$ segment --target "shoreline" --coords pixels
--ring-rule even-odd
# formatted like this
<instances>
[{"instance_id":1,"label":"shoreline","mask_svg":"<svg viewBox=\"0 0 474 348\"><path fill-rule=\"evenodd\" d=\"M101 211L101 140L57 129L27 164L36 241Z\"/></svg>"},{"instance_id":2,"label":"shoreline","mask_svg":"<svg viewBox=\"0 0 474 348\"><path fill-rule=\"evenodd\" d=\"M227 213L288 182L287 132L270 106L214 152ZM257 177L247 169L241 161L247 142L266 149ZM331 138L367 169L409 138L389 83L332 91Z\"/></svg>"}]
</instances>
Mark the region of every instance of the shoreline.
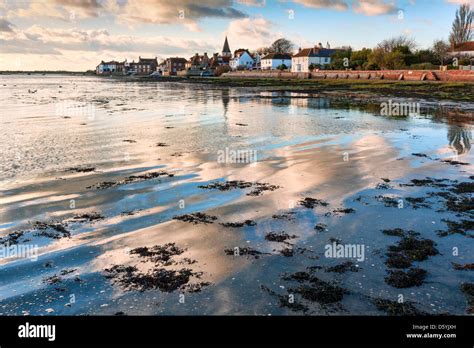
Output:
<instances>
[{"instance_id":1,"label":"shoreline","mask_svg":"<svg viewBox=\"0 0 474 348\"><path fill-rule=\"evenodd\" d=\"M364 100L371 99L384 100L388 97L416 99L424 99L431 104L435 101L470 102L474 102L474 98L470 97L474 94L474 84L469 82L435 81L403 81L381 80L338 80L302 79L253 78L221 77L207 78L193 77L189 78L179 77L167 77L151 78L146 76L140 77L104 76L104 78L118 79L122 81L131 82L171 82L200 84L212 87L227 87L258 88L263 91L268 92L304 93L312 97L316 95L323 97L342 97L352 99L364 98ZM456 107L447 105L450 109Z\"/></svg>"},{"instance_id":2,"label":"shoreline","mask_svg":"<svg viewBox=\"0 0 474 348\"><path fill-rule=\"evenodd\" d=\"M332 79L294 79L272 78L238 77L181 77L177 76L161 77L108 75L104 76L82 72L0 72L0 76L9 74L16 75L26 74L31 75L59 75L63 74L74 76L94 76L100 79L115 80L125 82L133 82L154 83L167 82L189 84L199 84L211 89L216 89L228 87L235 88L244 88L254 91L286 94L286 98L310 98L323 97L340 99L344 102L359 104L381 103L391 99L405 98L411 101L415 100L420 103L422 107L431 109L436 108L441 108L452 111L457 110L472 113L474 109L474 83L468 82L440 81L408 81L386 80ZM299 93L303 96L289 95L292 93ZM255 95L255 97L263 98L265 96Z\"/></svg>"}]
</instances>

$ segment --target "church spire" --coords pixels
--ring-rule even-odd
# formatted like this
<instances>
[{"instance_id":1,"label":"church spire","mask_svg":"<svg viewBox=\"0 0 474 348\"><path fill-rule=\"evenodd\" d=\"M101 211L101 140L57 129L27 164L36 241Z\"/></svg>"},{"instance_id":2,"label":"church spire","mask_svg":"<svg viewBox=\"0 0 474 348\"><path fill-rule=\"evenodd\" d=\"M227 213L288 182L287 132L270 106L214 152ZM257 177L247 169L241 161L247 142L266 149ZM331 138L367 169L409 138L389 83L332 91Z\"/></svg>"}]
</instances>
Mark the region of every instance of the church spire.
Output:
<instances>
[{"instance_id":1,"label":"church spire","mask_svg":"<svg viewBox=\"0 0 474 348\"><path fill-rule=\"evenodd\" d=\"M227 37L226 35L225 40L222 52L222 56L229 56L231 55L231 51L228 43Z\"/></svg>"}]
</instances>

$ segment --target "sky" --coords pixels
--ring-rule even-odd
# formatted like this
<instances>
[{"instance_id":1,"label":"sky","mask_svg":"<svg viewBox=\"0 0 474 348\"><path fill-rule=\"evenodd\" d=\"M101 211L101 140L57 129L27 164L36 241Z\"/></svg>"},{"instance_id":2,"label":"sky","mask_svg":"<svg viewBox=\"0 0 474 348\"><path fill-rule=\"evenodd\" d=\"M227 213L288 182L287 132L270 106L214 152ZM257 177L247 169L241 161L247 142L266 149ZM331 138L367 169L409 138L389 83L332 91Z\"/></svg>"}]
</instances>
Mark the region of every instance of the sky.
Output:
<instances>
[{"instance_id":1,"label":"sky","mask_svg":"<svg viewBox=\"0 0 474 348\"><path fill-rule=\"evenodd\" d=\"M276 39L284 37L292 41L296 47L311 47L320 42L325 45L328 41L332 47L350 46L355 49L366 47L371 48L381 41L394 36L405 35L415 40L419 48L429 48L436 39L447 40L456 11L460 3L468 2L474 7L474 0L193 0L0 0L0 70L58 70L83 71L95 68L101 60L137 60L139 56L164 58L174 56L189 58L197 52L205 53L221 52L226 34L232 51L242 47L252 50L271 45Z\"/></svg>"}]
</instances>

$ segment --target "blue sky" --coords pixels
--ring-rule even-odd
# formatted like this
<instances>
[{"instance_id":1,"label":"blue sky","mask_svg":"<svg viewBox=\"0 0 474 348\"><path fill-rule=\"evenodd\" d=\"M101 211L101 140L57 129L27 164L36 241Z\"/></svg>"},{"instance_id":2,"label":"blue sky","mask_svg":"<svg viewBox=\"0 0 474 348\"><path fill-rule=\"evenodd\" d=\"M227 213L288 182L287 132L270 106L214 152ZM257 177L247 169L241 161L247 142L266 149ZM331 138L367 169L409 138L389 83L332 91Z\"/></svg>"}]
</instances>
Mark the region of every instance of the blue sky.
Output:
<instances>
[{"instance_id":1,"label":"blue sky","mask_svg":"<svg viewBox=\"0 0 474 348\"><path fill-rule=\"evenodd\" d=\"M404 34L414 39L421 48L429 47L435 39L447 39L456 10L463 0L251 0L44 0L24 1L0 0L0 70L80 70L93 69L101 59L137 59L139 55L163 58L170 56L182 56L188 58L196 52L211 54L221 50L224 37L228 35L231 49L246 48L251 50L270 45L276 38L285 37L293 41L297 47L309 47L319 42L329 42L332 47L349 46L354 48L373 47L383 39ZM464 0L473 4L474 0Z\"/></svg>"}]
</instances>

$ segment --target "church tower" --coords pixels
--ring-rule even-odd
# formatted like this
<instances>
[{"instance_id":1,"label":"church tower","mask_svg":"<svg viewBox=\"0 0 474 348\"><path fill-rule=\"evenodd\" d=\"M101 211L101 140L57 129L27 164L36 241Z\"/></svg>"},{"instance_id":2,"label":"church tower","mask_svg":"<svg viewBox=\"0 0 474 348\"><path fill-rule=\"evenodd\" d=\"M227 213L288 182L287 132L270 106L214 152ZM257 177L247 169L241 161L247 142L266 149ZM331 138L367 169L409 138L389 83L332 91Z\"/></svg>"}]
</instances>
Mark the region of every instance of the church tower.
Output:
<instances>
[{"instance_id":1,"label":"church tower","mask_svg":"<svg viewBox=\"0 0 474 348\"><path fill-rule=\"evenodd\" d=\"M228 43L227 36L226 36L222 52L222 56L225 57L231 57L232 54Z\"/></svg>"}]
</instances>

